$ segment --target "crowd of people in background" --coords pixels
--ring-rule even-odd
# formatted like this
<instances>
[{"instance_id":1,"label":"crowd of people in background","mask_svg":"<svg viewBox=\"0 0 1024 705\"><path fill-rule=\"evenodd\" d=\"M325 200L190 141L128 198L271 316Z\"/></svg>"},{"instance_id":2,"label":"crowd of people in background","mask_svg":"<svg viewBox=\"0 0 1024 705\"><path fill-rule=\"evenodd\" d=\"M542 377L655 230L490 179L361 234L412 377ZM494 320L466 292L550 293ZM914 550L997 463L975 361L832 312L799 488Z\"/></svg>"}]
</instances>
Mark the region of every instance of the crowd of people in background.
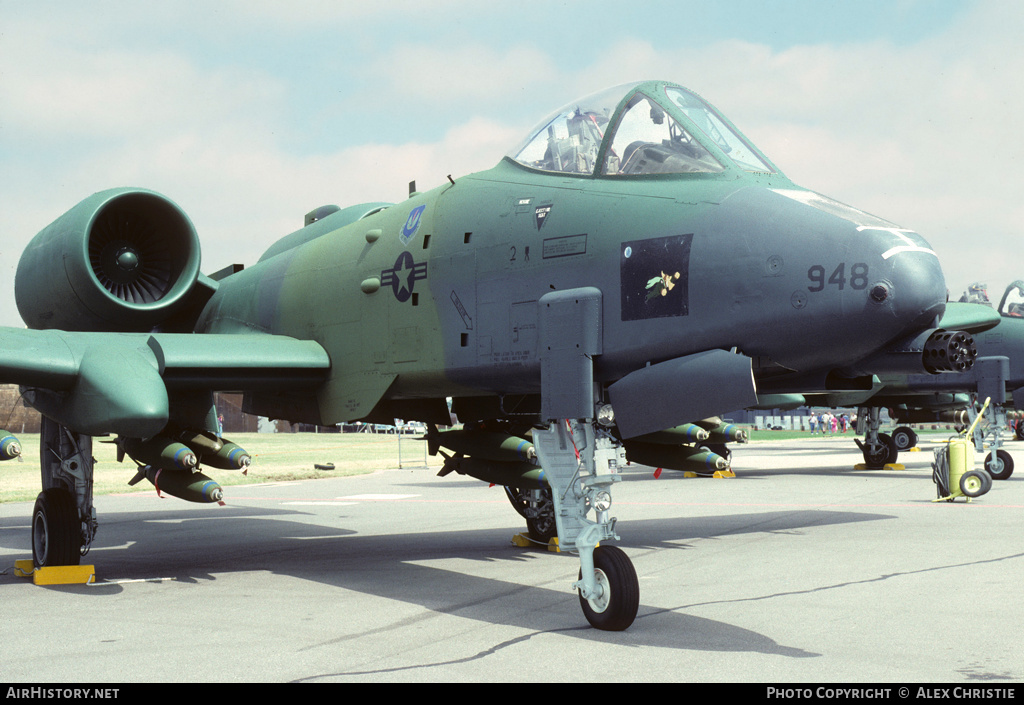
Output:
<instances>
[{"instance_id":1,"label":"crowd of people in background","mask_svg":"<svg viewBox=\"0 0 1024 705\"><path fill-rule=\"evenodd\" d=\"M814 413L810 415L809 420L810 430L812 434L819 432L823 434L832 434L840 432L845 434L851 425L851 420L849 416L844 413L837 416L828 411L820 413Z\"/></svg>"}]
</instances>

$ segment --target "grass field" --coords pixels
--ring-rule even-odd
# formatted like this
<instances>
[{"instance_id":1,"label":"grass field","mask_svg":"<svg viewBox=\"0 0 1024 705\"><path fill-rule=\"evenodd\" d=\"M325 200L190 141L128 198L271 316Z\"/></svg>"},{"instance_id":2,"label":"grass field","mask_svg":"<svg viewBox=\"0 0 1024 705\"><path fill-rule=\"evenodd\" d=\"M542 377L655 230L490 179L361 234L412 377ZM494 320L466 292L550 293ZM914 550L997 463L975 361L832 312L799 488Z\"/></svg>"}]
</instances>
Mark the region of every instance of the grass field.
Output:
<instances>
[{"instance_id":1,"label":"grass field","mask_svg":"<svg viewBox=\"0 0 1024 705\"><path fill-rule=\"evenodd\" d=\"M246 449L254 459L247 476L240 472L203 468L203 472L224 486L261 483L275 481L356 475L389 468L423 466L426 444L410 434L401 437L401 463L399 457L399 438L395 434L262 434L232 434L231 440ZM0 464L0 502L34 500L40 490L39 449L39 434L18 434L24 450L20 458ZM102 494L153 490L153 486L145 480L132 487L126 483L135 475L136 464L128 458L122 464L116 461L116 446L97 437L93 443L93 455L96 460L94 479L94 494ZM427 456L430 467L439 468L443 458ZM313 467L317 465L334 464L335 470L318 470Z\"/></svg>"}]
</instances>

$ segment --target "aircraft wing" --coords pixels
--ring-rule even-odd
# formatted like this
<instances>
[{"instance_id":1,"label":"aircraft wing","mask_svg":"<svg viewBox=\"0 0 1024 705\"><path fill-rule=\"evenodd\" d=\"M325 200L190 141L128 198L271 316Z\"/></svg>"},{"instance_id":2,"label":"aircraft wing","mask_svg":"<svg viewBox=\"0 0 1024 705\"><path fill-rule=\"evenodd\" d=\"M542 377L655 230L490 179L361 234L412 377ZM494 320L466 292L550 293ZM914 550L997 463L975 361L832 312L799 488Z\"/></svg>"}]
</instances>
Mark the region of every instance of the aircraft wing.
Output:
<instances>
[{"instance_id":1,"label":"aircraft wing","mask_svg":"<svg viewBox=\"0 0 1024 705\"><path fill-rule=\"evenodd\" d=\"M0 332L0 383L14 383L32 389L30 401L40 412L79 432L94 435L113 433L139 438L152 437L166 425L169 415L169 394L208 391L295 391L320 385L328 375L332 361L318 342L266 334L199 334L75 332L2 328Z\"/></svg>"}]
</instances>

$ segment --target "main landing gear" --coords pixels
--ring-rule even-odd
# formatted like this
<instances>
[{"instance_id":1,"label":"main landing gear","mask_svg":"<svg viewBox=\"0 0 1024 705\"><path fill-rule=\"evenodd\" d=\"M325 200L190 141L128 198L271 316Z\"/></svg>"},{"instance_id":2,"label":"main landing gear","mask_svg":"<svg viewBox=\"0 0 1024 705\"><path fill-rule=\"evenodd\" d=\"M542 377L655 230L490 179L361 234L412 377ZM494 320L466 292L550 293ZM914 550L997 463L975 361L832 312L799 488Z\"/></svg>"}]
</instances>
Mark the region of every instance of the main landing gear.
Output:
<instances>
[{"instance_id":1,"label":"main landing gear","mask_svg":"<svg viewBox=\"0 0 1024 705\"><path fill-rule=\"evenodd\" d=\"M33 561L36 567L78 565L92 543L98 525L93 504L93 478L92 437L74 432L43 416L40 439L40 454L43 491L38 495L33 511L32 522Z\"/></svg>"},{"instance_id":2,"label":"main landing gear","mask_svg":"<svg viewBox=\"0 0 1024 705\"><path fill-rule=\"evenodd\" d=\"M525 489L517 487L505 486L505 491L512 505L526 521L528 535L531 540L542 545L548 545L553 538L557 537L557 529L555 517L554 504L550 487L545 486L531 489Z\"/></svg>"},{"instance_id":3,"label":"main landing gear","mask_svg":"<svg viewBox=\"0 0 1024 705\"><path fill-rule=\"evenodd\" d=\"M898 452L907 451L916 446L918 442L918 437L915 431L911 428L907 426L901 426L894 429L891 435L894 444Z\"/></svg>"},{"instance_id":4,"label":"main landing gear","mask_svg":"<svg viewBox=\"0 0 1024 705\"><path fill-rule=\"evenodd\" d=\"M881 408L877 407L859 407L856 433L865 433L865 440L854 439L858 446L862 451L865 467L869 469L881 469L887 464L896 463L899 451L896 441L886 433L879 433ZM907 438L901 438L905 442Z\"/></svg>"}]
</instances>

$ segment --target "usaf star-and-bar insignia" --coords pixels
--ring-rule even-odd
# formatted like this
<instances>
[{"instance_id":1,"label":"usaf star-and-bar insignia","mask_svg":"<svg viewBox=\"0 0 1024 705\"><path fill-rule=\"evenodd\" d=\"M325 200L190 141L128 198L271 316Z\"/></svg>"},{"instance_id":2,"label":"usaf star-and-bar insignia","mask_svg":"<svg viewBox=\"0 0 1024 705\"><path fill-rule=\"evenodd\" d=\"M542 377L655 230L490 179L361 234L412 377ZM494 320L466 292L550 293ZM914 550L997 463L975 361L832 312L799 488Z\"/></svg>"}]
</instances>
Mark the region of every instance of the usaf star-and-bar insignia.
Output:
<instances>
[{"instance_id":1,"label":"usaf star-and-bar insignia","mask_svg":"<svg viewBox=\"0 0 1024 705\"><path fill-rule=\"evenodd\" d=\"M398 302L403 303L409 300L413 293L415 282L427 278L427 262L415 263L411 252L403 251L399 255L392 269L381 270L381 286L390 286Z\"/></svg>"}]
</instances>

